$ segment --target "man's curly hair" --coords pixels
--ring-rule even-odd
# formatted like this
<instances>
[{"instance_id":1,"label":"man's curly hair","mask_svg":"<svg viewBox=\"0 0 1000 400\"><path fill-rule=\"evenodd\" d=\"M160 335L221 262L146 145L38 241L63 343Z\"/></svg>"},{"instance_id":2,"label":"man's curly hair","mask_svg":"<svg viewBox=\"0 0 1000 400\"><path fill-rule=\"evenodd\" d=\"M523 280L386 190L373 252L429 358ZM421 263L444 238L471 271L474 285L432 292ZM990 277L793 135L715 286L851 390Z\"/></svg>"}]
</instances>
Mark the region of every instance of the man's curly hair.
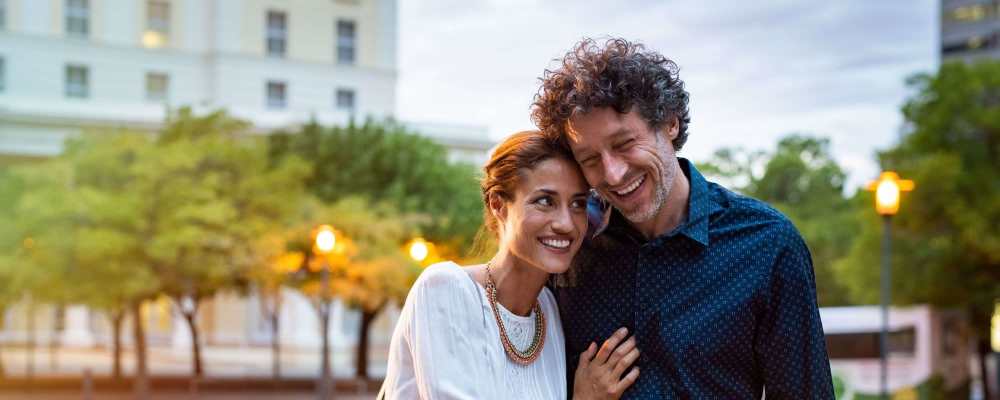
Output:
<instances>
[{"instance_id":1,"label":"man's curly hair","mask_svg":"<svg viewBox=\"0 0 1000 400\"><path fill-rule=\"evenodd\" d=\"M541 79L541 86L532 104L532 119L540 130L565 138L567 121L575 114L588 112L595 108L611 107L620 113L627 113L634 108L653 129L657 130L672 122L674 117L678 122L678 135L672 142L674 150L680 150L686 142L688 135L687 127L690 121L688 105L689 95L678 75L679 68L676 63L653 51L646 51L644 45L619 38L609 39L601 46L592 38L585 38L563 57L559 68L545 71Z\"/></svg>"}]
</instances>

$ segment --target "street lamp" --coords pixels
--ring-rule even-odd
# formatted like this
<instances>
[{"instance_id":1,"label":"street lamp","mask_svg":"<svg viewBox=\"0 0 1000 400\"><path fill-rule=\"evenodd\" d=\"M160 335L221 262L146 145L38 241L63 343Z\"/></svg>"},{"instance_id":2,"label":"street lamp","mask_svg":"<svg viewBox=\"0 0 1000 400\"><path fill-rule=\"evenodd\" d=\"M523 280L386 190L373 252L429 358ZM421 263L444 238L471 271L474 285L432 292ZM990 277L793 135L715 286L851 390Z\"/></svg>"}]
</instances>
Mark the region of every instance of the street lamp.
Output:
<instances>
[{"instance_id":1,"label":"street lamp","mask_svg":"<svg viewBox=\"0 0 1000 400\"><path fill-rule=\"evenodd\" d=\"M422 267L424 267L438 260L434 243L428 241L420 237L416 237L409 242L405 247L405 251L409 254L410 258Z\"/></svg>"},{"instance_id":2,"label":"street lamp","mask_svg":"<svg viewBox=\"0 0 1000 400\"><path fill-rule=\"evenodd\" d=\"M411 258L415 261L419 263L424 261L429 254L429 249L428 244L423 238L417 238L412 240L409 248L409 254Z\"/></svg>"},{"instance_id":3,"label":"street lamp","mask_svg":"<svg viewBox=\"0 0 1000 400\"><path fill-rule=\"evenodd\" d=\"M888 397L887 367L888 349L888 321L889 305L891 298L891 218L898 212L901 192L914 190L914 182L910 180L902 180L896 172L890 171L881 172L879 180L869 183L867 190L875 192L875 204L876 212L883 217L882 265L881 270L881 303L880 362L880 393L883 400Z\"/></svg>"},{"instance_id":4,"label":"street lamp","mask_svg":"<svg viewBox=\"0 0 1000 400\"><path fill-rule=\"evenodd\" d=\"M321 321L322 342L321 371L320 383L317 390L319 400L329 399L332 391L332 379L329 350L330 293L330 270L327 258L334 249L336 244L336 235L334 229L329 225L321 225L314 230L314 252L320 257L321 267L321 285L318 305L318 309Z\"/></svg>"}]
</instances>

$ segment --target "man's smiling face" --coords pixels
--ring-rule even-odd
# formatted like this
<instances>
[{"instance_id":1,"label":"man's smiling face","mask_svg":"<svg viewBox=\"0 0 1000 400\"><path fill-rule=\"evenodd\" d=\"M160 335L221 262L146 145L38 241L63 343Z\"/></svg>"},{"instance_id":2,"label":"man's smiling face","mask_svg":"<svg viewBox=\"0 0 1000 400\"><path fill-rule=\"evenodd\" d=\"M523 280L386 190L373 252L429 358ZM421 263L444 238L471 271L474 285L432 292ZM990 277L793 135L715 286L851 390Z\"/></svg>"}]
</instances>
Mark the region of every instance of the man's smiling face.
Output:
<instances>
[{"instance_id":1,"label":"man's smiling face","mask_svg":"<svg viewBox=\"0 0 1000 400\"><path fill-rule=\"evenodd\" d=\"M587 182L634 224L648 223L664 209L677 173L675 160L676 156L671 140L677 136L677 123L667 124L659 131L654 130L637 112L620 113L609 107L592 109L589 113L574 115L567 123L568 140L574 156L581 167Z\"/></svg>"}]
</instances>

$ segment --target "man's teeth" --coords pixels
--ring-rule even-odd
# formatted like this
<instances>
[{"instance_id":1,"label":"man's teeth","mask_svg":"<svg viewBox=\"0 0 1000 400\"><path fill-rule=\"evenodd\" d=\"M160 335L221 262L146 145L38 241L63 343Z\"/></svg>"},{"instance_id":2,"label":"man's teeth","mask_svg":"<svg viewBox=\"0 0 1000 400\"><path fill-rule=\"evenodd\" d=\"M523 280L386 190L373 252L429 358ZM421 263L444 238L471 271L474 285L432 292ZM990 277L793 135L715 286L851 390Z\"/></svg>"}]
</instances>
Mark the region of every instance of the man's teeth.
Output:
<instances>
[{"instance_id":1,"label":"man's teeth","mask_svg":"<svg viewBox=\"0 0 1000 400\"><path fill-rule=\"evenodd\" d=\"M629 194L635 190L643 183L645 177L644 175L627 187L619 191L615 191L616 194L620 196L624 196Z\"/></svg>"},{"instance_id":2,"label":"man's teeth","mask_svg":"<svg viewBox=\"0 0 1000 400\"><path fill-rule=\"evenodd\" d=\"M568 240L542 239L542 243L548 246L558 248L565 248L569 246L572 241Z\"/></svg>"}]
</instances>

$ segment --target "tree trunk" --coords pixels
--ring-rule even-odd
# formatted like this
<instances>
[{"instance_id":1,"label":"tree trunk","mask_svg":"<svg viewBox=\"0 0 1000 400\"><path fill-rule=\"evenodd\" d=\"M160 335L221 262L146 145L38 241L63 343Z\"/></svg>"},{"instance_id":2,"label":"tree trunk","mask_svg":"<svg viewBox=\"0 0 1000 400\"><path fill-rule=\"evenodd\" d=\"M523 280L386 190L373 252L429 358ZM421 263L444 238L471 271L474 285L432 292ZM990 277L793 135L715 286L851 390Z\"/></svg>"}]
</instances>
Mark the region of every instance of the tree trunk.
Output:
<instances>
[{"instance_id":1,"label":"tree trunk","mask_svg":"<svg viewBox=\"0 0 1000 400\"><path fill-rule=\"evenodd\" d=\"M0 334L5 330L5 325L6 307L1 305L0 306ZM0 342L0 378L4 378L6 376L4 368L2 353L2 346L3 342Z\"/></svg>"},{"instance_id":2,"label":"tree trunk","mask_svg":"<svg viewBox=\"0 0 1000 400\"><path fill-rule=\"evenodd\" d=\"M35 335L36 335L35 328L35 309L33 300L29 296L27 309L27 329L28 333L27 338L27 343L26 376L29 381L33 379L34 375L34 364L35 358L34 356L36 340Z\"/></svg>"},{"instance_id":3,"label":"tree trunk","mask_svg":"<svg viewBox=\"0 0 1000 400\"><path fill-rule=\"evenodd\" d=\"M146 340L141 309L141 301L136 301L131 304L133 319L133 329L136 364L135 375L133 386L135 396L137 400L147 400L149 397L149 387L147 361Z\"/></svg>"},{"instance_id":4,"label":"tree trunk","mask_svg":"<svg viewBox=\"0 0 1000 400\"><path fill-rule=\"evenodd\" d=\"M181 301L176 299L175 300L184 318L188 325L191 336L192 344L192 373L194 378L201 378L204 374L201 353L201 348L199 335L199 331L197 325L197 316L199 300L195 298L191 298L192 305L191 309L185 309L182 305Z\"/></svg>"},{"instance_id":5,"label":"tree trunk","mask_svg":"<svg viewBox=\"0 0 1000 400\"><path fill-rule=\"evenodd\" d=\"M279 380L281 375L280 344L279 315L277 307L269 316L271 323L271 340L272 362L272 375L274 380Z\"/></svg>"},{"instance_id":6,"label":"tree trunk","mask_svg":"<svg viewBox=\"0 0 1000 400\"><path fill-rule=\"evenodd\" d=\"M120 309L116 309L111 315L112 323L113 345L112 358L112 377L116 380L120 380L122 377L121 358L122 354L122 344L121 331L125 314L124 310Z\"/></svg>"},{"instance_id":7,"label":"tree trunk","mask_svg":"<svg viewBox=\"0 0 1000 400\"><path fill-rule=\"evenodd\" d=\"M976 344L977 342L977 351L979 355L979 372L982 380L984 399L992 400L997 399L998 394L996 388L989 384L995 380L996 376L992 376L988 373L987 362L993 355L991 346L989 336L977 335ZM989 334L989 329L985 329L985 333Z\"/></svg>"},{"instance_id":8,"label":"tree trunk","mask_svg":"<svg viewBox=\"0 0 1000 400\"><path fill-rule=\"evenodd\" d=\"M64 330L65 306L60 304L53 309L53 320L48 343L49 363L49 369L50 373L56 372L58 365L58 351L60 347L60 343L59 334Z\"/></svg>"},{"instance_id":9,"label":"tree trunk","mask_svg":"<svg viewBox=\"0 0 1000 400\"><path fill-rule=\"evenodd\" d=\"M380 306L372 311L361 309L361 320L359 328L359 333L358 344L356 350L356 377L368 379L368 365L369 335L371 324L383 307L381 304Z\"/></svg>"}]
</instances>

